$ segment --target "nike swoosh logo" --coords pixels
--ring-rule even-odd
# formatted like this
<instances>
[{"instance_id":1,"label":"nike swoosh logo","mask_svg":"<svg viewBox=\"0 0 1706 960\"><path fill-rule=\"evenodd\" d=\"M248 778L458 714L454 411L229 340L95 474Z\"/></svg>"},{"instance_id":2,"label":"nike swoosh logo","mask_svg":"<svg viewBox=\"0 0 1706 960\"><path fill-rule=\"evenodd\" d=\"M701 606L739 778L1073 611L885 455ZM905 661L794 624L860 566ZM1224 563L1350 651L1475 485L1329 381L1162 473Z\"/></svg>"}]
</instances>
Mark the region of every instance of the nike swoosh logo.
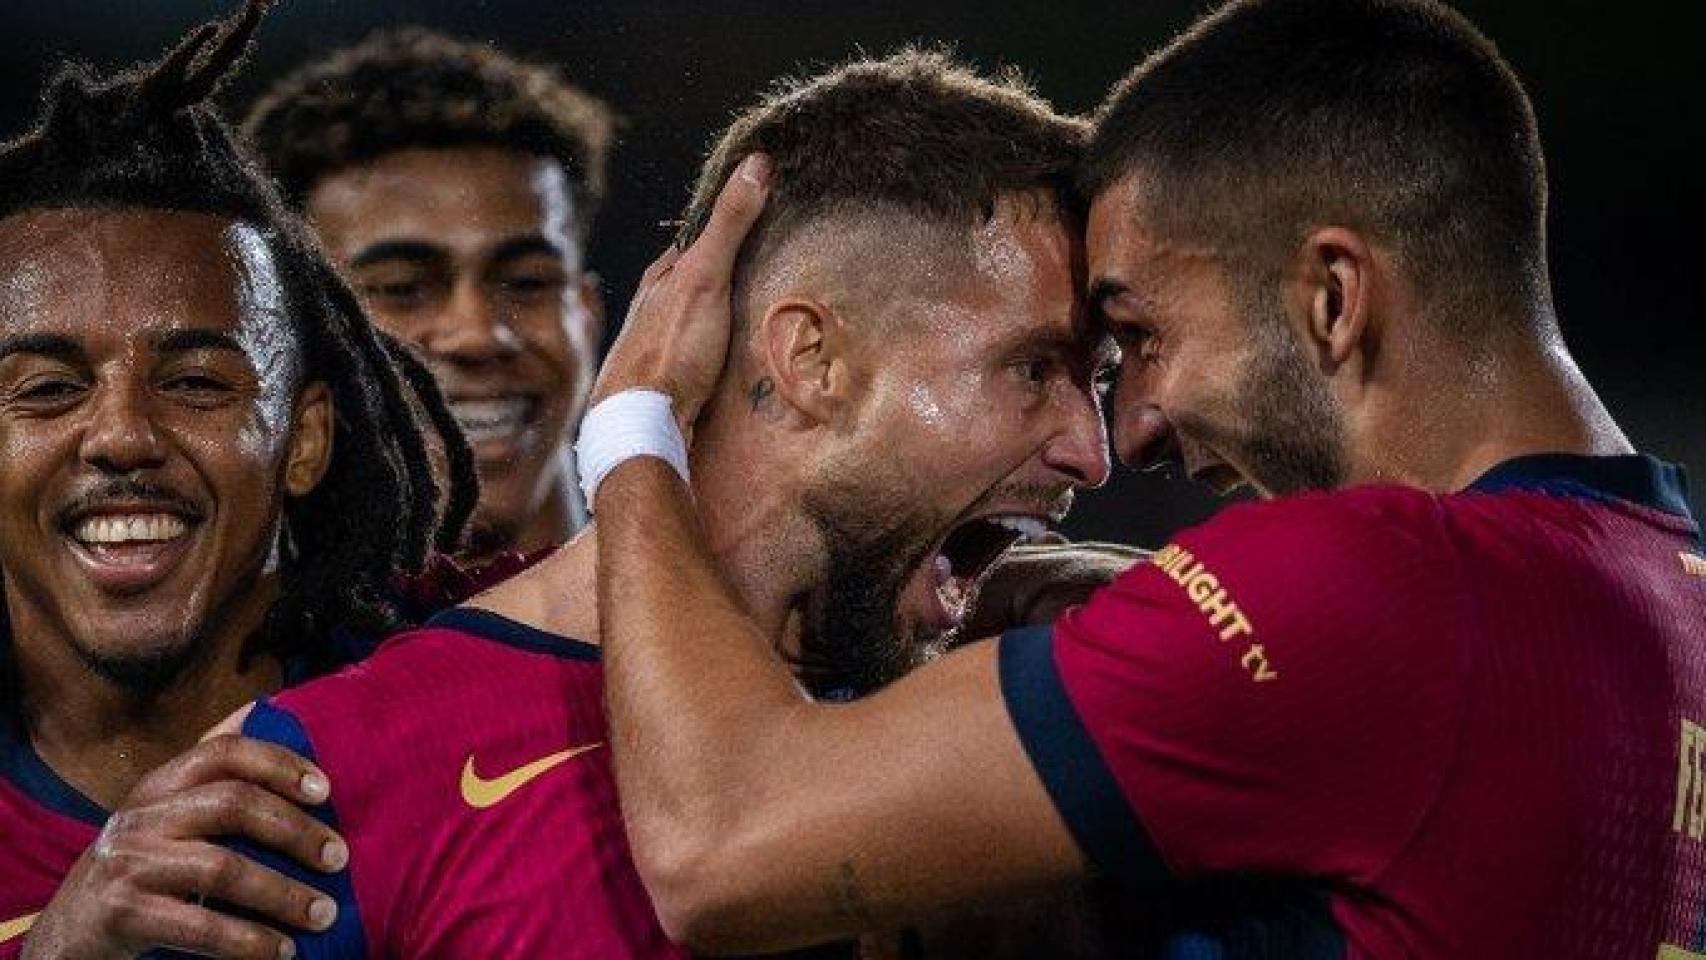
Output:
<instances>
[{"instance_id":1,"label":"nike swoosh logo","mask_svg":"<svg viewBox=\"0 0 1706 960\"><path fill-rule=\"evenodd\" d=\"M475 809L486 809L500 802L534 779L569 760L602 746L602 741L576 747L546 756L493 779L484 779L475 772L473 755L469 756L462 770L460 784L462 799Z\"/></svg>"},{"instance_id":2,"label":"nike swoosh logo","mask_svg":"<svg viewBox=\"0 0 1706 960\"><path fill-rule=\"evenodd\" d=\"M4 943L22 935L30 930L40 913L35 913L0 922L0 943Z\"/></svg>"}]
</instances>

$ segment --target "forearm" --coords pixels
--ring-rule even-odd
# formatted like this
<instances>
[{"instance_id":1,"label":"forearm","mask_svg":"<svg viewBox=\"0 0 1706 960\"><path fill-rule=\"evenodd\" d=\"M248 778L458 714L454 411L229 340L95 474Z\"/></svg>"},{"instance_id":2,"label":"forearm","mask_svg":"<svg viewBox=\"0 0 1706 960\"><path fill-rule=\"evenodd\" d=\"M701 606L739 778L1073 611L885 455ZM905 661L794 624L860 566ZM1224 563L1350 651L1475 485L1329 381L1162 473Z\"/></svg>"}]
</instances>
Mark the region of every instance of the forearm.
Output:
<instances>
[{"instance_id":1,"label":"forearm","mask_svg":"<svg viewBox=\"0 0 1706 960\"><path fill-rule=\"evenodd\" d=\"M605 647L607 693L624 812L643 868L692 850L708 832L732 829L731 817L748 806L778 762L779 734L813 708L720 572L708 550L684 483L661 461L644 457L623 465L606 479L599 493L599 595Z\"/></svg>"}]
</instances>

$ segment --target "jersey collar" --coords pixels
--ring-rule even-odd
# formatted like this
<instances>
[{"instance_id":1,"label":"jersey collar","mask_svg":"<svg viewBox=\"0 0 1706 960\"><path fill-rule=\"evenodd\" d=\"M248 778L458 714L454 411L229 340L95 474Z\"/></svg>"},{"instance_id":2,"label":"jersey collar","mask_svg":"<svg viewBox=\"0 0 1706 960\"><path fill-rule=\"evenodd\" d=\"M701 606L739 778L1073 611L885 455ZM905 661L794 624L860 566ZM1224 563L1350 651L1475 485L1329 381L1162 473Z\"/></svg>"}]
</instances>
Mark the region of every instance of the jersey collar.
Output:
<instances>
[{"instance_id":1,"label":"jersey collar","mask_svg":"<svg viewBox=\"0 0 1706 960\"><path fill-rule=\"evenodd\" d=\"M1515 490L1526 490L1605 501L1622 501L1653 509L1693 523L1688 497L1686 470L1681 466L1644 454L1598 456L1558 453L1542 453L1513 458L1496 465L1471 484L1468 489L1488 493Z\"/></svg>"}]
</instances>

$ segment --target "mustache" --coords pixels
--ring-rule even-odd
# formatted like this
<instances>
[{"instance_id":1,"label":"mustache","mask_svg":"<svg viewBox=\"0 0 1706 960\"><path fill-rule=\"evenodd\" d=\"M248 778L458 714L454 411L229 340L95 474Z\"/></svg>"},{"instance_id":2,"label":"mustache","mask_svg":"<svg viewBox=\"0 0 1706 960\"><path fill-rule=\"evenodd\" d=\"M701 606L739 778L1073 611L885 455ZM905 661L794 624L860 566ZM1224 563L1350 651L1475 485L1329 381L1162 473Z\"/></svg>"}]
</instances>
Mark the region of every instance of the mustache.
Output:
<instances>
[{"instance_id":1,"label":"mustache","mask_svg":"<svg viewBox=\"0 0 1706 960\"><path fill-rule=\"evenodd\" d=\"M1018 481L1005 481L992 488L969 507L962 515L974 514L990 503L1000 503L1035 512L1048 518L1055 524L1065 519L1074 502L1076 492L1072 485L1065 483L1052 483L1048 484Z\"/></svg>"},{"instance_id":2,"label":"mustache","mask_svg":"<svg viewBox=\"0 0 1706 960\"><path fill-rule=\"evenodd\" d=\"M113 503L136 501L161 504L191 519L198 520L202 518L201 508L190 498L165 486L133 478L110 478L99 481L89 488L74 495L59 511L60 518L67 518L94 511Z\"/></svg>"}]
</instances>

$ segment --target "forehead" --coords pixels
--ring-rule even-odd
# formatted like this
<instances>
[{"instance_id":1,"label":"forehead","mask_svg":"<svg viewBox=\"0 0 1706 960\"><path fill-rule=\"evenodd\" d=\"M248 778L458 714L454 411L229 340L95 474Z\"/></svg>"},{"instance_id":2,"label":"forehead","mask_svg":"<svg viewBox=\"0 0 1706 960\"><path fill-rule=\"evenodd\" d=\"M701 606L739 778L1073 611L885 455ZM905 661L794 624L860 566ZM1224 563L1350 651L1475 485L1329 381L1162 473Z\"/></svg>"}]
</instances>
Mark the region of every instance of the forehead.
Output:
<instances>
[{"instance_id":1,"label":"forehead","mask_svg":"<svg viewBox=\"0 0 1706 960\"><path fill-rule=\"evenodd\" d=\"M1086 255L1090 288L1119 287L1146 301L1182 294L1183 289L1220 276L1223 253L1207 245L1166 237L1150 225L1140 176L1130 173L1093 197L1086 225Z\"/></svg>"},{"instance_id":2,"label":"forehead","mask_svg":"<svg viewBox=\"0 0 1706 960\"><path fill-rule=\"evenodd\" d=\"M575 254L576 212L566 175L558 161L513 150L489 147L403 149L331 174L315 186L308 197L308 213L326 243L344 261L374 242L403 239L434 244L454 255L475 256L504 241L518 236L541 235Z\"/></svg>"},{"instance_id":3,"label":"forehead","mask_svg":"<svg viewBox=\"0 0 1706 960\"><path fill-rule=\"evenodd\" d=\"M941 326L953 326L955 334L986 340L1040 335L1071 337L1087 334L1081 296L1084 279L1084 245L1075 225L1046 202L1030 197L1009 197L999 202L995 216L973 233L965 281L955 285L946 313L962 319ZM969 315L975 319L969 324L962 318Z\"/></svg>"},{"instance_id":4,"label":"forehead","mask_svg":"<svg viewBox=\"0 0 1706 960\"><path fill-rule=\"evenodd\" d=\"M7 332L53 333L83 341L178 328L202 327L232 330L253 307L267 313L282 311L282 282L267 243L253 227L205 214L154 210L67 210L29 211L0 220L0 323Z\"/></svg>"}]
</instances>

